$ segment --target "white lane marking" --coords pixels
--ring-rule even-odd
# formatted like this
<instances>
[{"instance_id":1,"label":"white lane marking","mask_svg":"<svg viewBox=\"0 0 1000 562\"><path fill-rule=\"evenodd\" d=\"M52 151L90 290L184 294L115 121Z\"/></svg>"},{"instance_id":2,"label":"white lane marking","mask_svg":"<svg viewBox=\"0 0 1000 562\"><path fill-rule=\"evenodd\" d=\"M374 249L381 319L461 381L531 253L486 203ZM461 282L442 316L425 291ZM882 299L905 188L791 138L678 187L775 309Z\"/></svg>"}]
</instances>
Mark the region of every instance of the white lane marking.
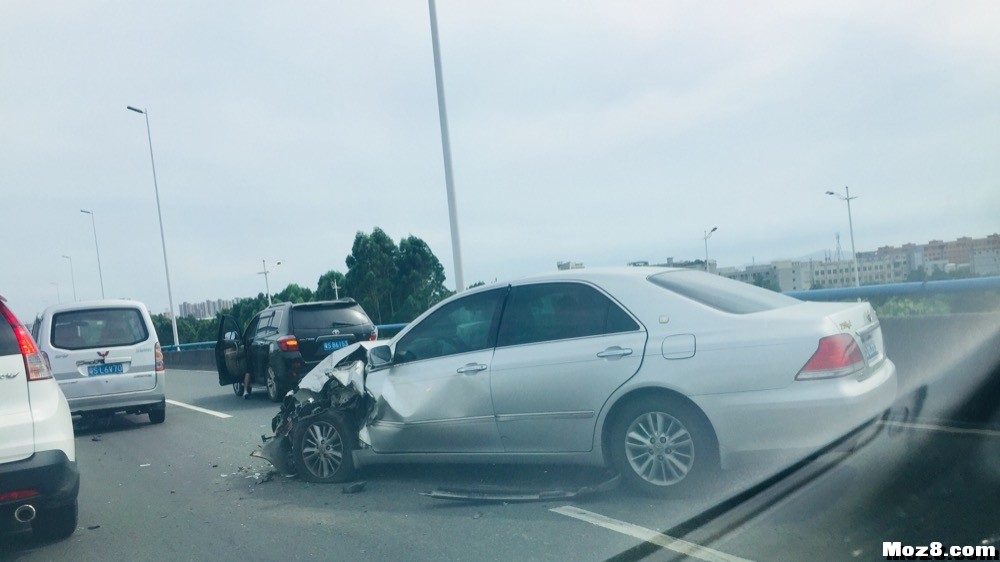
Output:
<instances>
[{"instance_id":1,"label":"white lane marking","mask_svg":"<svg viewBox=\"0 0 1000 562\"><path fill-rule=\"evenodd\" d=\"M169 399L167 399L166 402L173 405L189 409L224 419L233 417L231 415L207 409Z\"/></svg>"},{"instance_id":2,"label":"white lane marking","mask_svg":"<svg viewBox=\"0 0 1000 562\"><path fill-rule=\"evenodd\" d=\"M1000 437L1000 431L983 429L969 428L961 428L921 423L890 421L880 421L881 425L905 428L944 432L958 434L981 435L993 437Z\"/></svg>"},{"instance_id":3,"label":"white lane marking","mask_svg":"<svg viewBox=\"0 0 1000 562\"><path fill-rule=\"evenodd\" d=\"M614 519L569 505L551 509L550 511L574 518L660 546L678 553L709 562L749 562L748 560L734 556L706 547L680 539L671 537L649 529Z\"/></svg>"}]
</instances>

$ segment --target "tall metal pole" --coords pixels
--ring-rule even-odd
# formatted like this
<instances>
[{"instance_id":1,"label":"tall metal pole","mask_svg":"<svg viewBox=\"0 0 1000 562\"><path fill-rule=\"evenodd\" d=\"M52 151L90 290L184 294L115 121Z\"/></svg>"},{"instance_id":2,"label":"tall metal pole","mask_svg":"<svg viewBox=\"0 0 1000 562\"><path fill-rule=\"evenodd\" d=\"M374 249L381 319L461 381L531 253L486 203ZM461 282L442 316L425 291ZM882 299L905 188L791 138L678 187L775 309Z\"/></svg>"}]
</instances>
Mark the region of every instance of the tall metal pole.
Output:
<instances>
[{"instance_id":1,"label":"tall metal pole","mask_svg":"<svg viewBox=\"0 0 1000 562\"><path fill-rule=\"evenodd\" d=\"M717 229L717 227L713 227L710 231L704 231L705 256L705 271L709 273L709 261L708 244L708 240L711 236Z\"/></svg>"},{"instance_id":2,"label":"tall metal pole","mask_svg":"<svg viewBox=\"0 0 1000 562\"><path fill-rule=\"evenodd\" d=\"M168 292L168 301L170 308L170 312L174 342L175 346L180 345L178 334L176 319L176 314L173 306L172 293L167 255L160 202L158 191L158 185L155 170L155 163L151 141L151 136L148 115L148 110L144 109L141 110L131 106L127 106L127 109L143 114L145 118L147 130L147 137L149 145L154 183L154 189L156 197L158 215L165 269Z\"/></svg>"},{"instance_id":3,"label":"tall metal pole","mask_svg":"<svg viewBox=\"0 0 1000 562\"><path fill-rule=\"evenodd\" d=\"M272 304L270 292L269 288L268 275L269 272L266 267L266 260L262 259L262 266L263 268L261 272L258 272L258 274L263 274L265 279L266 294L269 307Z\"/></svg>"},{"instance_id":4,"label":"tall metal pole","mask_svg":"<svg viewBox=\"0 0 1000 562\"><path fill-rule=\"evenodd\" d=\"M73 290L74 301L77 301L77 296L75 284L75 276L72 258L66 255L62 255L63 258L68 259L70 264L71 270L71 278Z\"/></svg>"},{"instance_id":5,"label":"tall metal pole","mask_svg":"<svg viewBox=\"0 0 1000 562\"><path fill-rule=\"evenodd\" d=\"M457 207L454 186L447 119L442 69L439 44L435 0L428 0L435 71L441 133L450 224L454 265L456 282L456 292L461 292L465 289L459 230L457 220Z\"/></svg>"},{"instance_id":6,"label":"tall metal pole","mask_svg":"<svg viewBox=\"0 0 1000 562\"><path fill-rule=\"evenodd\" d=\"M851 197L849 191L849 186L845 186L845 196L842 196L831 191L827 191L826 194L834 196L847 202L847 206L849 218L849 225L852 248L852 256L855 281L855 286L860 287L859 267L855 245L853 229L853 224L850 201L857 198L857 196Z\"/></svg>"},{"instance_id":7,"label":"tall metal pole","mask_svg":"<svg viewBox=\"0 0 1000 562\"><path fill-rule=\"evenodd\" d=\"M103 277L100 258L98 240L96 230L96 223L93 212L89 210L85 210L81 209L80 211L91 216L93 230L95 241L95 246L99 271L99 275L101 290L101 298L104 299L105 295L103 281Z\"/></svg>"}]
</instances>

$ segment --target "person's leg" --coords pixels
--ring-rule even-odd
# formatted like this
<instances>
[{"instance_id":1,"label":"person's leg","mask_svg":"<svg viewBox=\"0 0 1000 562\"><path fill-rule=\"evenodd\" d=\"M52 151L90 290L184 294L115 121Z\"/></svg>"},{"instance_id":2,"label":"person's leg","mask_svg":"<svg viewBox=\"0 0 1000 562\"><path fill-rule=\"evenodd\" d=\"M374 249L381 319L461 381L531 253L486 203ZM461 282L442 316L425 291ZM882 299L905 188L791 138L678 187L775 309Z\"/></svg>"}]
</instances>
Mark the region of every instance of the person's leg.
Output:
<instances>
[{"instance_id":1,"label":"person's leg","mask_svg":"<svg viewBox=\"0 0 1000 562\"><path fill-rule=\"evenodd\" d=\"M249 398L251 391L251 374L249 371L244 374L244 398Z\"/></svg>"}]
</instances>

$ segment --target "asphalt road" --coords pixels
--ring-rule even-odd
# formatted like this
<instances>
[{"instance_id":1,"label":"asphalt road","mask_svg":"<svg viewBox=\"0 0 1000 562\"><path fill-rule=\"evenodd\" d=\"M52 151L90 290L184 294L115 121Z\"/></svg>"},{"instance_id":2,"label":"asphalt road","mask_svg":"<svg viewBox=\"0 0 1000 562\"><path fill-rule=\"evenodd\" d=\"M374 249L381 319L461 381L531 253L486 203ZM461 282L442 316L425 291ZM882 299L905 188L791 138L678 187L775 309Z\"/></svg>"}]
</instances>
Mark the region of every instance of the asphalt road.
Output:
<instances>
[{"instance_id":1,"label":"asphalt road","mask_svg":"<svg viewBox=\"0 0 1000 562\"><path fill-rule=\"evenodd\" d=\"M493 483L543 488L564 487L599 479L597 471L562 467L404 466L365 468L365 490L345 495L340 485L318 485L272 475L269 464L248 456L260 444L278 407L259 394L245 402L217 384L214 372L170 370L167 391L171 401L231 416L224 418L170 403L164 425L150 425L145 416L117 416L108 427L78 428L77 453L82 477L79 528L69 540L39 545L23 532L0 536L0 560L305 559L399 560L676 559L681 551L700 560L881 559L881 541L893 540L916 546L938 540L948 545L1000 544L1000 420L996 416L997 378L934 381L916 419L883 429L866 444L849 453L841 446L756 491L754 486L793 464L793 458L766 457L735 467L710 488L688 497L665 500L642 497L622 488L574 501L523 503L458 503L429 499L417 493L443 485ZM670 540L681 535L691 544Z\"/></svg>"}]
</instances>

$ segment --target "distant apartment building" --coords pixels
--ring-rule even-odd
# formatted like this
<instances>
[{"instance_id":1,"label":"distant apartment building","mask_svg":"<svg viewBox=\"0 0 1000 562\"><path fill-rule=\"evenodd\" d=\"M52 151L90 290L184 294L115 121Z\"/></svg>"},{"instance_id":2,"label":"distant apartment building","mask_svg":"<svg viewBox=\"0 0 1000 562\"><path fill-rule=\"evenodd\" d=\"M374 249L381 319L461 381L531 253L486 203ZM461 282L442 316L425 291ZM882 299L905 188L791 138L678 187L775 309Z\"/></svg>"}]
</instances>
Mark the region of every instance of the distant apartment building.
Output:
<instances>
[{"instance_id":1,"label":"distant apartment building","mask_svg":"<svg viewBox=\"0 0 1000 562\"><path fill-rule=\"evenodd\" d=\"M584 264L580 262L564 261L557 261L557 270L584 269Z\"/></svg>"},{"instance_id":2,"label":"distant apartment building","mask_svg":"<svg viewBox=\"0 0 1000 562\"><path fill-rule=\"evenodd\" d=\"M936 268L946 271L969 269L974 276L1000 275L1000 234L993 234L982 238L964 237L951 241L932 240L925 244L906 244L900 247L887 246L878 249L876 253L882 255L904 255L908 257L911 270L923 269L929 275Z\"/></svg>"},{"instance_id":3,"label":"distant apartment building","mask_svg":"<svg viewBox=\"0 0 1000 562\"><path fill-rule=\"evenodd\" d=\"M936 269L947 272L965 269L978 276L1000 275L1000 233L976 239L966 237L948 242L934 240L924 244L909 243L898 247L886 246L871 252L858 252L858 277L861 285L870 285L906 282L912 272L922 269L928 276ZM755 265L742 268L727 267L719 269L719 274L732 279L764 286L777 286L782 291L796 291L817 288L841 288L855 286L854 260L833 260L828 258L819 260L780 260L764 265Z\"/></svg>"},{"instance_id":4,"label":"distant apartment building","mask_svg":"<svg viewBox=\"0 0 1000 562\"><path fill-rule=\"evenodd\" d=\"M209 300L198 303L192 303L184 302L179 305L180 317L192 317L200 319L212 318L222 311L233 308L233 300L223 299Z\"/></svg>"}]
</instances>

